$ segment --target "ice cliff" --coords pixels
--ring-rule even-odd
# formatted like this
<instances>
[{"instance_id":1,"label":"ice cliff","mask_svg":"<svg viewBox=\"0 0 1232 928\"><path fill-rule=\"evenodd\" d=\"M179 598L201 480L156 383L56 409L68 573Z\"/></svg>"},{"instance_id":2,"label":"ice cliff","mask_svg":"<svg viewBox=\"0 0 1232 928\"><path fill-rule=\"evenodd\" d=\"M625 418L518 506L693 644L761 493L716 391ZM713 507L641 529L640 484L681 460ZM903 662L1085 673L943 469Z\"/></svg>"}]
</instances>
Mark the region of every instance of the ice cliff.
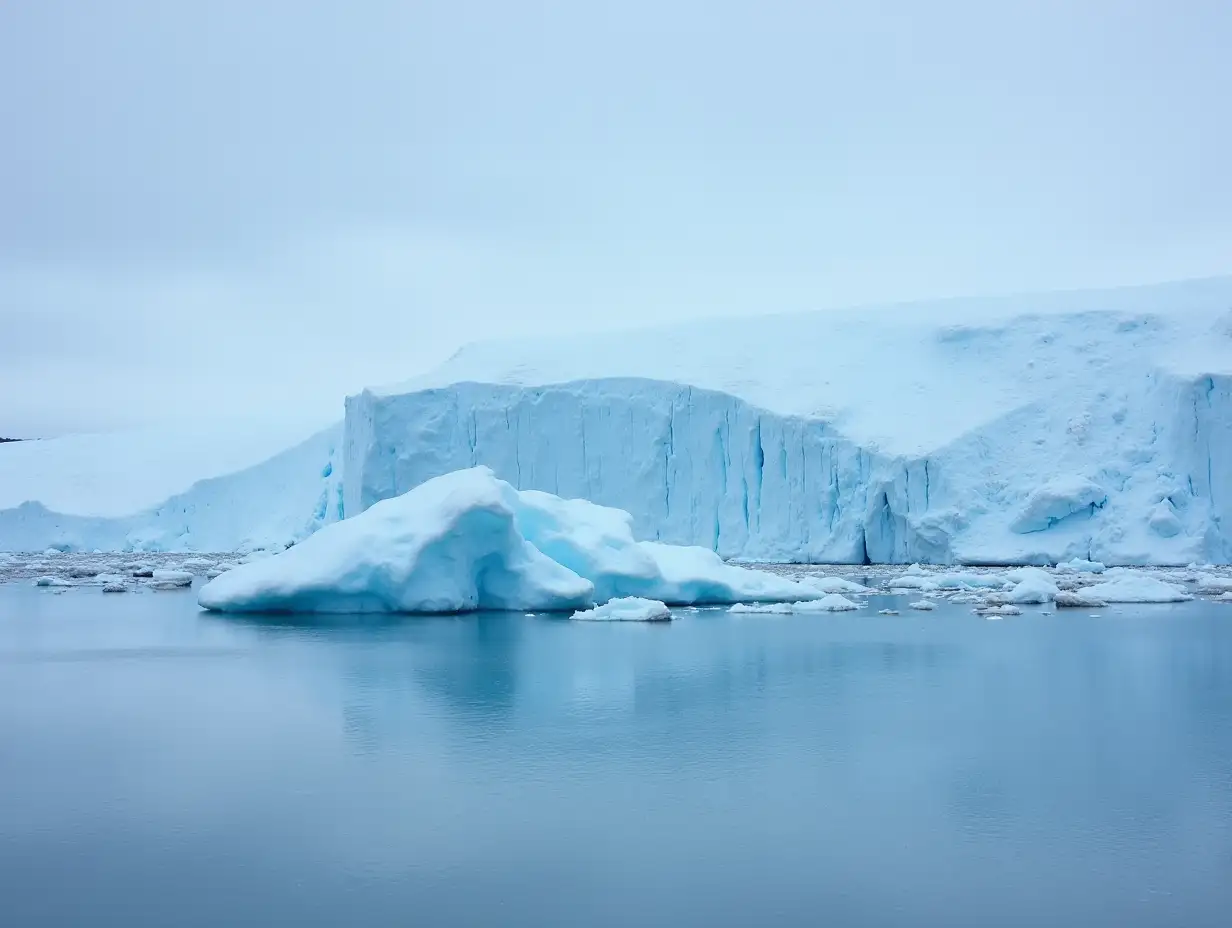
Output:
<instances>
[{"instance_id":1,"label":"ice cliff","mask_svg":"<svg viewBox=\"0 0 1232 928\"><path fill-rule=\"evenodd\" d=\"M204 482L137 516L103 519L63 516L35 503L0 511L0 549L149 547L220 548L295 540L445 473L484 464L516 487L587 499L631 512L637 537L709 547L727 557L827 562L1041 563L1079 558L1113 564L1232 562L1232 278L1145 287L706 321L643 331L474 345L424 377L400 386L369 390L347 400L344 424L254 469Z\"/></svg>"},{"instance_id":2,"label":"ice cliff","mask_svg":"<svg viewBox=\"0 0 1232 928\"><path fill-rule=\"evenodd\" d=\"M1121 290L707 322L652 331L474 346L428 376L400 387L366 391L346 403L343 508L352 514L442 473L483 463L518 486L628 509L640 537L707 546L728 557L826 562L1044 563L1079 557L1113 563L1229 562L1232 555L1232 282L1225 279Z\"/></svg>"}]
</instances>

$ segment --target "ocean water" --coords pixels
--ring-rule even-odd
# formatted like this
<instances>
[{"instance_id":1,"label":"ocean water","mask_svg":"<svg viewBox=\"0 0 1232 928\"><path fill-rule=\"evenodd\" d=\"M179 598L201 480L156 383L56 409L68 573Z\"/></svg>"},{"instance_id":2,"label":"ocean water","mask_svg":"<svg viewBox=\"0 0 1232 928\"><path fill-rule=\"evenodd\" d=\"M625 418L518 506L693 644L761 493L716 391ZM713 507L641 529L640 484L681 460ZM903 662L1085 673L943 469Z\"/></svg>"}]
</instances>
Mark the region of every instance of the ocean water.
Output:
<instances>
[{"instance_id":1,"label":"ocean water","mask_svg":"<svg viewBox=\"0 0 1232 928\"><path fill-rule=\"evenodd\" d=\"M1232 908L1232 605L1192 603L984 621L960 606L883 618L875 610L905 600L881 596L856 615L733 615L722 609L683 613L670 625L572 623L549 616L496 615L432 618L237 619L200 614L191 592L104 596L95 589L56 594L23 585L0 586L0 921L6 926L469 925L568 926L928 925L1227 926Z\"/></svg>"}]
</instances>

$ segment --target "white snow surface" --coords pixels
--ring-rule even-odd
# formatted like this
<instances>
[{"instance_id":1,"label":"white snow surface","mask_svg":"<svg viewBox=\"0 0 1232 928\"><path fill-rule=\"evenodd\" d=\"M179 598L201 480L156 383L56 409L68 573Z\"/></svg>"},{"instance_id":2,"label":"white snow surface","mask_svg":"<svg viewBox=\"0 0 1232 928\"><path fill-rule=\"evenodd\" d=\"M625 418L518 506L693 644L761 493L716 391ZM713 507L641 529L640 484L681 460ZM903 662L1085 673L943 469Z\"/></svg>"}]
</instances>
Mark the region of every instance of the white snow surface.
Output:
<instances>
[{"instance_id":1,"label":"white snow surface","mask_svg":"<svg viewBox=\"0 0 1232 928\"><path fill-rule=\"evenodd\" d=\"M578 500L564 500L539 492L519 492L481 466L433 478L399 497L381 502L355 517L332 524L281 554L241 565L208 582L200 591L199 603L207 609L235 612L459 612L480 609L551 611L576 609L625 597L642 597L676 605L795 600L814 597L812 589L773 574L726 565L710 550L634 541L628 514Z\"/></svg>"},{"instance_id":2,"label":"white snow surface","mask_svg":"<svg viewBox=\"0 0 1232 928\"><path fill-rule=\"evenodd\" d=\"M224 461L203 470L195 463L227 449L165 440L199 471L157 462L164 450L145 441L22 443L0 447L0 550L228 550L281 547L443 474L483 464L517 488L588 500L630 512L636 536L672 545L693 545L748 560L836 563L1045 564L1069 561L1127 565L1232 564L1232 277L1124 289L953 301L687 323L654 330L472 345L437 370L399 387L369 390L347 400L344 423L261 463L251 454L229 475Z\"/></svg>"}]
</instances>

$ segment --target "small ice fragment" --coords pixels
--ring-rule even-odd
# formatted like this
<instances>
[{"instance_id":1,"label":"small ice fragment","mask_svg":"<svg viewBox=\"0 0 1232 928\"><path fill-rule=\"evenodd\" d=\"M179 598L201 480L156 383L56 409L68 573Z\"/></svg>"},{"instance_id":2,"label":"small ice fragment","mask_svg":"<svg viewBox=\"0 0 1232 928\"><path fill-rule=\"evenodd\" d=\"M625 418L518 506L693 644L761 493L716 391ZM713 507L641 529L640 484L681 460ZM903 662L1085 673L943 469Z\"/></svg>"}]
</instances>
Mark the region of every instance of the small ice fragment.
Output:
<instances>
[{"instance_id":1,"label":"small ice fragment","mask_svg":"<svg viewBox=\"0 0 1232 928\"><path fill-rule=\"evenodd\" d=\"M622 597L611 600L605 604L587 610L574 612L572 619L582 621L643 621L650 622L671 620L671 611L663 602L635 597Z\"/></svg>"}]
</instances>

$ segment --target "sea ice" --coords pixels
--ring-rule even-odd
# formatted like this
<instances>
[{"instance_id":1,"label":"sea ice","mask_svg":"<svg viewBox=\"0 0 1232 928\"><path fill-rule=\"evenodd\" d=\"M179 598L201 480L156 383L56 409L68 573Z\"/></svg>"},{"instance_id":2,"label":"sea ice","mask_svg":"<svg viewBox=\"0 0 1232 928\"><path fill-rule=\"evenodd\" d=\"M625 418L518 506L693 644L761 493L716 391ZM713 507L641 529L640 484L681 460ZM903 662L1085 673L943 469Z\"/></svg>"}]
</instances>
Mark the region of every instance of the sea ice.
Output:
<instances>
[{"instance_id":1,"label":"sea ice","mask_svg":"<svg viewBox=\"0 0 1232 928\"><path fill-rule=\"evenodd\" d=\"M792 604L792 611L798 613L827 612L840 612L856 610L860 608L857 604L837 593L831 593L818 600L805 601Z\"/></svg>"},{"instance_id":2,"label":"sea ice","mask_svg":"<svg viewBox=\"0 0 1232 928\"><path fill-rule=\"evenodd\" d=\"M1097 598L1107 603L1169 603L1187 601L1193 599L1191 595L1177 587L1143 574L1133 573L1122 573L1105 582L1087 587L1082 591L1085 596Z\"/></svg>"},{"instance_id":3,"label":"sea ice","mask_svg":"<svg viewBox=\"0 0 1232 928\"><path fill-rule=\"evenodd\" d=\"M1101 608L1106 606L1107 602L1097 596L1091 595L1089 587L1080 590L1064 591L1059 591L1055 598L1055 605L1059 608Z\"/></svg>"},{"instance_id":4,"label":"sea ice","mask_svg":"<svg viewBox=\"0 0 1232 928\"><path fill-rule=\"evenodd\" d=\"M1022 610L1018 606L1007 604L1000 605L991 605L978 607L973 611L978 615L989 617L1017 616L1022 614Z\"/></svg>"},{"instance_id":5,"label":"sea ice","mask_svg":"<svg viewBox=\"0 0 1232 928\"><path fill-rule=\"evenodd\" d=\"M1042 604L1055 599L1059 591L1057 586L1046 573L1030 568L1026 568L1034 572L1023 577L1008 593L1006 597L1008 603L1021 604Z\"/></svg>"},{"instance_id":6,"label":"sea ice","mask_svg":"<svg viewBox=\"0 0 1232 928\"><path fill-rule=\"evenodd\" d=\"M729 612L741 614L789 614L793 611L791 603L738 603L731 606Z\"/></svg>"},{"instance_id":7,"label":"sea ice","mask_svg":"<svg viewBox=\"0 0 1232 928\"><path fill-rule=\"evenodd\" d=\"M833 593L859 595L875 592L870 588L862 585L839 577L830 576L822 577L805 575L797 578L797 582L811 587L820 592L828 594Z\"/></svg>"},{"instance_id":8,"label":"sea ice","mask_svg":"<svg viewBox=\"0 0 1232 928\"><path fill-rule=\"evenodd\" d=\"M1078 558L1074 558L1068 561L1057 564L1057 571L1065 571L1079 573L1085 573L1100 574L1104 572L1106 568L1104 564L1099 562Z\"/></svg>"},{"instance_id":9,"label":"sea ice","mask_svg":"<svg viewBox=\"0 0 1232 928\"><path fill-rule=\"evenodd\" d=\"M610 600L602 605L587 610L575 612L572 616L573 620L596 621L645 621L649 622L670 621L672 617L670 609L663 602L636 597L623 597Z\"/></svg>"},{"instance_id":10,"label":"sea ice","mask_svg":"<svg viewBox=\"0 0 1232 928\"><path fill-rule=\"evenodd\" d=\"M1232 591L1232 577L1228 576L1220 576L1205 574L1198 579L1198 589L1205 593L1219 593Z\"/></svg>"},{"instance_id":11,"label":"sea ice","mask_svg":"<svg viewBox=\"0 0 1232 928\"><path fill-rule=\"evenodd\" d=\"M936 608L935 604L927 600L919 600L921 601L914 602L910 604L910 608L921 611L932 611Z\"/></svg>"}]
</instances>

